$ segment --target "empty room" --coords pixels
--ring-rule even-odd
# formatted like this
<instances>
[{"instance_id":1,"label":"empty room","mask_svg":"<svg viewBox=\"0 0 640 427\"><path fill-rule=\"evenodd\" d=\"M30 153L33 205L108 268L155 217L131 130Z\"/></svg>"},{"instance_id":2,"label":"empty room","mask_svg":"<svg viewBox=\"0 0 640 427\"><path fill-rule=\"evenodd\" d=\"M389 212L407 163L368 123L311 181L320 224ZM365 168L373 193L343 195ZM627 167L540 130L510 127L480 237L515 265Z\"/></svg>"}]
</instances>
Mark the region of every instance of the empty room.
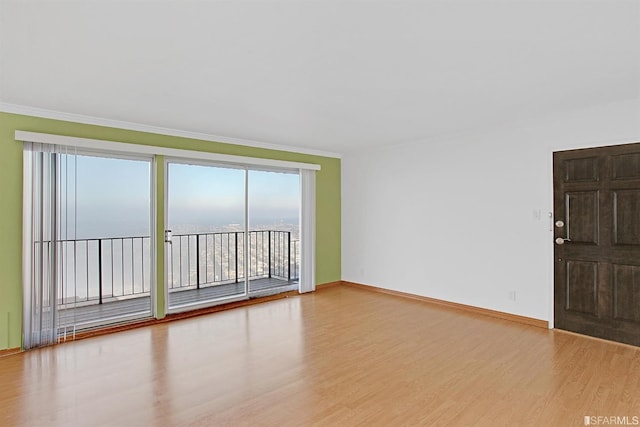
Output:
<instances>
[{"instance_id":1,"label":"empty room","mask_svg":"<svg viewBox=\"0 0 640 427\"><path fill-rule=\"evenodd\" d=\"M640 425L640 0L238 0L123 0L0 0L0 337L0 426L385 426Z\"/></svg>"}]
</instances>

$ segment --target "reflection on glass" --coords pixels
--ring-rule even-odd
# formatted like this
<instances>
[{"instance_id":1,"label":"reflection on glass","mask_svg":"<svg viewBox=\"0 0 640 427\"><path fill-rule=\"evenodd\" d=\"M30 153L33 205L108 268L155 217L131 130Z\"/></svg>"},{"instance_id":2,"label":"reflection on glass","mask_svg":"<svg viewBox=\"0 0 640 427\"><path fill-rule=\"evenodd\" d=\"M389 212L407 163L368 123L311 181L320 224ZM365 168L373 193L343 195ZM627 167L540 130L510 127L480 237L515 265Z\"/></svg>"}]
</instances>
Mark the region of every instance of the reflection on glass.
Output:
<instances>
[{"instance_id":1,"label":"reflection on glass","mask_svg":"<svg viewBox=\"0 0 640 427\"><path fill-rule=\"evenodd\" d=\"M149 161L106 157L60 154L58 158L57 186L59 195L57 257L59 323L64 335L68 330L81 329L121 321L125 318L150 316L151 262L150 228L151 208L151 169Z\"/></svg>"},{"instance_id":2,"label":"reflection on glass","mask_svg":"<svg viewBox=\"0 0 640 427\"><path fill-rule=\"evenodd\" d=\"M250 170L249 175L248 195L249 205L249 246L248 268L250 280L249 291L251 295L268 295L297 288L299 270L300 236L299 232L300 216L300 182L298 173Z\"/></svg>"},{"instance_id":3,"label":"reflection on glass","mask_svg":"<svg viewBox=\"0 0 640 427\"><path fill-rule=\"evenodd\" d=\"M245 201L245 170L231 168L169 163L168 168L168 227L172 233L172 244L167 248L169 305L169 309L194 305L245 295L244 257Z\"/></svg>"}]
</instances>

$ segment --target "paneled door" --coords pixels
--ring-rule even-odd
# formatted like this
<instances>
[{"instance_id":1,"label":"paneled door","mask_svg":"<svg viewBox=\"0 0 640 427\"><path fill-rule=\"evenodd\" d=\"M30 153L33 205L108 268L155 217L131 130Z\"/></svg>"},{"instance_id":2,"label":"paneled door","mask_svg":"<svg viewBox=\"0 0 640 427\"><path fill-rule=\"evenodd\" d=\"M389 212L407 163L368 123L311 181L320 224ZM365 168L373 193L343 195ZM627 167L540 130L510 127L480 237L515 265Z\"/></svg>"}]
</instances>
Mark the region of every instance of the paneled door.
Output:
<instances>
[{"instance_id":1,"label":"paneled door","mask_svg":"<svg viewBox=\"0 0 640 427\"><path fill-rule=\"evenodd\" d=\"M554 153L554 211L555 267L554 318L555 327L597 337L640 346L640 143L624 145L566 151Z\"/></svg>"}]
</instances>

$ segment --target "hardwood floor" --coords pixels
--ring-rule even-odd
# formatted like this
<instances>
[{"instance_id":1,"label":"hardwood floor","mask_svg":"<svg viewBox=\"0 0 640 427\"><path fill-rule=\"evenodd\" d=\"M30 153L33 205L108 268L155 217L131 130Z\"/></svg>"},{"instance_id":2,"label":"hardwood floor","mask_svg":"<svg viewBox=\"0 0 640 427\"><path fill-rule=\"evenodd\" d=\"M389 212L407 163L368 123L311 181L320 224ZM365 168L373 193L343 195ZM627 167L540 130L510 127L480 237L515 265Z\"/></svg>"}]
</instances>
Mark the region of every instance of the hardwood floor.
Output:
<instances>
[{"instance_id":1,"label":"hardwood floor","mask_svg":"<svg viewBox=\"0 0 640 427\"><path fill-rule=\"evenodd\" d=\"M332 286L308 295L296 296L232 310L74 342L0 358L0 424L10 426L201 426L398 425L551 426L584 425L584 416L597 416L640 417L640 348L515 323L345 286Z\"/></svg>"}]
</instances>

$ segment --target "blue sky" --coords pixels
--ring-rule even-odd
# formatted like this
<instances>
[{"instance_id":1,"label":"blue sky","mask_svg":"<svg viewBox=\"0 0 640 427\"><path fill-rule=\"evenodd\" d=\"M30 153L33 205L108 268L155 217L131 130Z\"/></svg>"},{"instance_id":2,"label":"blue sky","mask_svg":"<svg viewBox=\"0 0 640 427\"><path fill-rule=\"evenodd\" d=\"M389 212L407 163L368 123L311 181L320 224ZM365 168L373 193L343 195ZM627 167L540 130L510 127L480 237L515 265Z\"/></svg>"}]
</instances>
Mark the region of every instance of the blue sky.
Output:
<instances>
[{"instance_id":1,"label":"blue sky","mask_svg":"<svg viewBox=\"0 0 640 427\"><path fill-rule=\"evenodd\" d=\"M245 170L237 169L179 164L169 164L169 223L171 227L189 224L208 226L221 226L234 223L244 224L244 202ZM250 226L258 226L283 222L288 223L297 222L299 214L299 176L294 174L258 171L249 171L249 208Z\"/></svg>"},{"instance_id":2,"label":"blue sky","mask_svg":"<svg viewBox=\"0 0 640 427\"><path fill-rule=\"evenodd\" d=\"M63 210L63 221L68 222L69 238L78 238L150 235L150 163L145 161L83 156L77 156L77 186L74 186L76 169L73 156L63 156L61 172L67 178L62 180L62 190L67 202ZM245 170L237 169L170 163L168 193L169 223L171 227L195 225L204 229L244 222L244 188ZM297 223L299 216L299 178L298 174L256 171L249 171L249 197L250 227L281 223ZM77 235L73 234L74 212L77 207ZM73 205L77 190L77 206Z\"/></svg>"},{"instance_id":3,"label":"blue sky","mask_svg":"<svg viewBox=\"0 0 640 427\"><path fill-rule=\"evenodd\" d=\"M70 212L68 216L73 220L74 198L73 191L77 190L77 238L117 236L138 236L150 234L150 163L145 161L83 156L77 156L77 189L73 185L75 181L73 156L68 156L68 167L62 166L62 173L67 172L69 193L67 198Z\"/></svg>"}]
</instances>

